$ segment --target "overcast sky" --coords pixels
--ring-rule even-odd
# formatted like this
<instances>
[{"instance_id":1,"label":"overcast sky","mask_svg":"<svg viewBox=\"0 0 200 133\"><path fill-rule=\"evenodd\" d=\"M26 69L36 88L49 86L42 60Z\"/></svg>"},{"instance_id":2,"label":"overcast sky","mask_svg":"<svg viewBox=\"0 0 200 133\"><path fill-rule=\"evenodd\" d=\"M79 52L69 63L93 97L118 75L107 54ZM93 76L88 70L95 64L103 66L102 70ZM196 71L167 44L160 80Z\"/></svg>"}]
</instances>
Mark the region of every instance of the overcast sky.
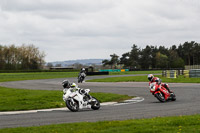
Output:
<instances>
[{"instance_id":1,"label":"overcast sky","mask_svg":"<svg viewBox=\"0 0 200 133\"><path fill-rule=\"evenodd\" d=\"M60 61L77 59L106 58L110 58L110 54L115 53L120 56L124 53L130 51L133 44L143 48L147 45L163 45L167 47L174 45L182 44L187 41L195 41L200 43L200 0L0 0L0 45L7 45L13 44L20 46L23 44L33 44L46 53L45 62L56 61Z\"/></svg>"}]
</instances>

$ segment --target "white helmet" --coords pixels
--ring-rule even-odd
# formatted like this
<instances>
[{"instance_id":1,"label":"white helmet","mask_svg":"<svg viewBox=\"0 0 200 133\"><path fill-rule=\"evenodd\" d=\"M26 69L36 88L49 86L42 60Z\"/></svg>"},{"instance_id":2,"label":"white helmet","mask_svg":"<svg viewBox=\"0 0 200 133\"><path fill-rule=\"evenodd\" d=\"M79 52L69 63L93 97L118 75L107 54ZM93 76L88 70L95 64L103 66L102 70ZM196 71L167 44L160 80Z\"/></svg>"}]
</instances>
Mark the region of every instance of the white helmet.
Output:
<instances>
[{"instance_id":1,"label":"white helmet","mask_svg":"<svg viewBox=\"0 0 200 133\"><path fill-rule=\"evenodd\" d=\"M149 74L148 77L149 82L150 81L154 78L153 74Z\"/></svg>"},{"instance_id":2,"label":"white helmet","mask_svg":"<svg viewBox=\"0 0 200 133\"><path fill-rule=\"evenodd\" d=\"M76 87L77 86L74 82L73 84L72 82L71 87Z\"/></svg>"}]
</instances>

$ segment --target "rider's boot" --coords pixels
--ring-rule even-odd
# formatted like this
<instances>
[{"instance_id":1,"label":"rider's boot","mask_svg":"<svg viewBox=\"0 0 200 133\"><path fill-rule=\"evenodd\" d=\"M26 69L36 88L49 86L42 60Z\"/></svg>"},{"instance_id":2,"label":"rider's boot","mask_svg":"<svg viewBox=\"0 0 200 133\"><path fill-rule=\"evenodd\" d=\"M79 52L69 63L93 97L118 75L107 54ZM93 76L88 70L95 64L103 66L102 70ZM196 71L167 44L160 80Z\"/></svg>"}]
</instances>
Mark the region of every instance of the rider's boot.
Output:
<instances>
[{"instance_id":1,"label":"rider's boot","mask_svg":"<svg viewBox=\"0 0 200 133\"><path fill-rule=\"evenodd\" d=\"M91 97L90 95L86 93L85 95L89 98L90 101L92 99L92 95Z\"/></svg>"},{"instance_id":2,"label":"rider's boot","mask_svg":"<svg viewBox=\"0 0 200 133\"><path fill-rule=\"evenodd\" d=\"M93 99L91 95L87 94L85 94L88 98L89 99L88 102L90 104L95 104L96 100Z\"/></svg>"},{"instance_id":3,"label":"rider's boot","mask_svg":"<svg viewBox=\"0 0 200 133\"><path fill-rule=\"evenodd\" d=\"M168 84L163 84L163 86L167 89L169 93L173 93L172 92L169 88Z\"/></svg>"},{"instance_id":4,"label":"rider's boot","mask_svg":"<svg viewBox=\"0 0 200 133\"><path fill-rule=\"evenodd\" d=\"M170 92L168 93L172 93L172 92L167 86L166 89Z\"/></svg>"}]
</instances>

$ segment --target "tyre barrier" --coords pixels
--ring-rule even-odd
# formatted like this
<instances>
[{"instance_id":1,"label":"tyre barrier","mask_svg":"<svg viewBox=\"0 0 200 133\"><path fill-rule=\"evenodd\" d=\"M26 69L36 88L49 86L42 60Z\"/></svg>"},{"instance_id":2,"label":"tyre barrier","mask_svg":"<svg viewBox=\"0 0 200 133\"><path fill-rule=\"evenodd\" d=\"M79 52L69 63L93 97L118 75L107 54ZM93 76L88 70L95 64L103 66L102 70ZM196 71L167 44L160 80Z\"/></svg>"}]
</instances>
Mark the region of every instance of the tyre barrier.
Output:
<instances>
[{"instance_id":1,"label":"tyre barrier","mask_svg":"<svg viewBox=\"0 0 200 133\"><path fill-rule=\"evenodd\" d=\"M200 76L200 69L192 69L190 70L189 71L189 77L192 78L199 78Z\"/></svg>"},{"instance_id":2,"label":"tyre barrier","mask_svg":"<svg viewBox=\"0 0 200 133\"><path fill-rule=\"evenodd\" d=\"M184 70L184 76L185 78L189 78L189 70Z\"/></svg>"},{"instance_id":3,"label":"tyre barrier","mask_svg":"<svg viewBox=\"0 0 200 133\"><path fill-rule=\"evenodd\" d=\"M200 69L191 69L189 70L184 70L184 77L187 78L199 78L200 76Z\"/></svg>"},{"instance_id":4,"label":"tyre barrier","mask_svg":"<svg viewBox=\"0 0 200 133\"><path fill-rule=\"evenodd\" d=\"M184 70L183 73L184 77L187 78L199 78L200 76L200 69L192 69L188 70ZM163 77L172 78L177 78L180 73L178 70L164 70L163 72L162 70L162 75Z\"/></svg>"},{"instance_id":5,"label":"tyre barrier","mask_svg":"<svg viewBox=\"0 0 200 133\"><path fill-rule=\"evenodd\" d=\"M163 78L164 77L171 78L177 78L178 77L178 73L177 70L164 70L162 73Z\"/></svg>"}]
</instances>

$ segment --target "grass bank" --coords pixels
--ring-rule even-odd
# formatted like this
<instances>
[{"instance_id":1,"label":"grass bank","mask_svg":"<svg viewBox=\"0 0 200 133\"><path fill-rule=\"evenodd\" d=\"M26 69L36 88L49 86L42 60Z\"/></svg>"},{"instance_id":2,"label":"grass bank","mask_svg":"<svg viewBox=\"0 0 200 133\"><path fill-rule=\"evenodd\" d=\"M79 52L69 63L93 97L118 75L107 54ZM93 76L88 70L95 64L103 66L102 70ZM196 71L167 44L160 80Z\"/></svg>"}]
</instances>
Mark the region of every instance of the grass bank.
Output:
<instances>
[{"instance_id":1,"label":"grass bank","mask_svg":"<svg viewBox=\"0 0 200 133\"><path fill-rule=\"evenodd\" d=\"M62 78L76 77L78 76L78 72L30 72L28 73L0 73L0 82L13 81L29 80L43 79L47 79Z\"/></svg>"},{"instance_id":2,"label":"grass bank","mask_svg":"<svg viewBox=\"0 0 200 133\"><path fill-rule=\"evenodd\" d=\"M44 79L48 79L61 78L76 77L78 76L78 72L30 72L28 73L0 73L0 82L13 81L29 80Z\"/></svg>"},{"instance_id":3,"label":"grass bank","mask_svg":"<svg viewBox=\"0 0 200 133\"><path fill-rule=\"evenodd\" d=\"M127 77L115 77L109 78L99 79L87 80L87 82L148 82L147 76L131 76ZM184 76L179 76L178 78L172 79L174 78L169 78L163 77L160 75L155 75L155 76L160 78L163 81L161 82L176 83L200 83L200 78L184 78Z\"/></svg>"},{"instance_id":4,"label":"grass bank","mask_svg":"<svg viewBox=\"0 0 200 133\"><path fill-rule=\"evenodd\" d=\"M114 121L92 122L87 122L77 123L65 124L51 125L34 127L30 127L10 128L0 129L0 132L7 133L13 132L20 133L51 133L114 133L112 132L119 133L199 133L200 131L200 115L194 115L190 116L186 116L166 117L159 117L148 119L139 119L120 121Z\"/></svg>"},{"instance_id":5,"label":"grass bank","mask_svg":"<svg viewBox=\"0 0 200 133\"><path fill-rule=\"evenodd\" d=\"M14 89L10 88L0 87L0 111L11 111L26 110L41 109L54 108L65 107L65 104L62 98L62 90L58 91L42 90L34 90L18 89ZM95 97L101 102L117 101L130 99L131 97L127 95L123 95L108 93L91 93L91 95Z\"/></svg>"},{"instance_id":6,"label":"grass bank","mask_svg":"<svg viewBox=\"0 0 200 133\"><path fill-rule=\"evenodd\" d=\"M15 81L28 80L45 79L63 78L76 77L78 76L78 72L25 72L27 73L23 72L25 73L0 73L0 82ZM161 73L161 71L131 71L127 72L111 72L108 74L113 75L123 75L136 74L140 74L157 73Z\"/></svg>"}]
</instances>

